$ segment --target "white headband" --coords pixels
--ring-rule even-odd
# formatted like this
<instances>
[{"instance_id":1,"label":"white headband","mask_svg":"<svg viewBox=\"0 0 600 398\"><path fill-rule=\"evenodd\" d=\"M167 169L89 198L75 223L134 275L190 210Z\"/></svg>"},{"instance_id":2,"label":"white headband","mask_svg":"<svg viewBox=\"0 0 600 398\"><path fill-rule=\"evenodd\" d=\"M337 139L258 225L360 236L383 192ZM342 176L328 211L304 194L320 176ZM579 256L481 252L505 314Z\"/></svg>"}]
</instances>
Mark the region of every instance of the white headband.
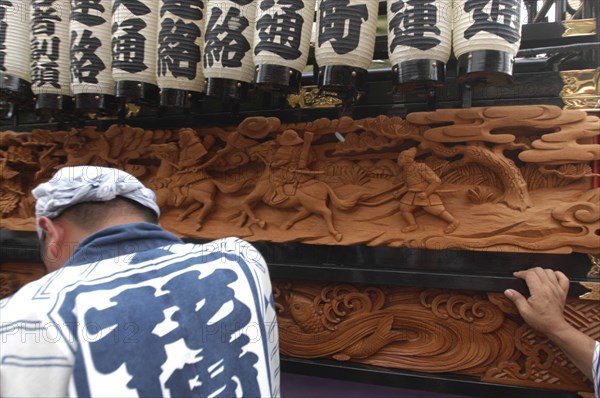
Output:
<instances>
[{"instance_id":1,"label":"white headband","mask_svg":"<svg viewBox=\"0 0 600 398\"><path fill-rule=\"evenodd\" d=\"M45 216L51 218L55 218L68 208L76 204L86 202L99 202L111 200L118 196L124 197L133 200L155 212L160 217L160 210L156 202L156 197L153 191L147 188L135 177L118 169L94 166L77 166L75 167L65 167L57 171L55 175L48 181L37 186L32 192L36 200L36 227L40 238L42 233L39 223L40 217Z\"/></svg>"}]
</instances>

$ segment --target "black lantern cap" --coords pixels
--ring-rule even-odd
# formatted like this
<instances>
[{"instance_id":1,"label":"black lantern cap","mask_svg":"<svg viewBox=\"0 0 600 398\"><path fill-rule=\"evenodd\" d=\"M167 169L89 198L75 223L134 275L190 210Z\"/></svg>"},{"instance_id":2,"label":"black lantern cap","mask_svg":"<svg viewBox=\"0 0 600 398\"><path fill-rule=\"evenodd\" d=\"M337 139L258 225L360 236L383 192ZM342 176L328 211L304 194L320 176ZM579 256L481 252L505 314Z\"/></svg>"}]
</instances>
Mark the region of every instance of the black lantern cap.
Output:
<instances>
[{"instance_id":1,"label":"black lantern cap","mask_svg":"<svg viewBox=\"0 0 600 398\"><path fill-rule=\"evenodd\" d=\"M364 93L367 91L368 83L368 74L367 70L360 68L342 65L327 65L319 69L319 88L325 90L344 94L350 92Z\"/></svg>"},{"instance_id":2,"label":"black lantern cap","mask_svg":"<svg viewBox=\"0 0 600 398\"><path fill-rule=\"evenodd\" d=\"M0 72L0 96L3 100L10 101L14 103L23 103L31 100L33 96L31 90L31 83L15 76Z\"/></svg>"},{"instance_id":3,"label":"black lantern cap","mask_svg":"<svg viewBox=\"0 0 600 398\"><path fill-rule=\"evenodd\" d=\"M420 59L416 60L413 60L401 62L392 67L393 75L393 80L394 85L420 84L436 86L437 85L441 85L445 79L445 63L431 59Z\"/></svg>"},{"instance_id":4,"label":"black lantern cap","mask_svg":"<svg viewBox=\"0 0 600 398\"><path fill-rule=\"evenodd\" d=\"M125 102L130 103L140 104L153 106L158 105L160 98L160 91L157 85L148 83L128 80L121 80L116 82L116 91L115 96L120 100L125 100Z\"/></svg>"},{"instance_id":5,"label":"black lantern cap","mask_svg":"<svg viewBox=\"0 0 600 398\"><path fill-rule=\"evenodd\" d=\"M292 93L299 93L301 84L302 74L301 72L289 67L272 64L262 64L256 66L256 75L255 82L258 88L268 91L274 90L285 91Z\"/></svg>"},{"instance_id":6,"label":"black lantern cap","mask_svg":"<svg viewBox=\"0 0 600 398\"><path fill-rule=\"evenodd\" d=\"M35 110L38 115L53 117L62 115L63 114L72 114L75 108L75 98L71 96L63 95L55 93L40 93L35 96Z\"/></svg>"},{"instance_id":7,"label":"black lantern cap","mask_svg":"<svg viewBox=\"0 0 600 398\"><path fill-rule=\"evenodd\" d=\"M202 99L203 94L199 92L180 89L164 88L160 90L160 106L165 107L175 107L179 108L190 109Z\"/></svg>"},{"instance_id":8,"label":"black lantern cap","mask_svg":"<svg viewBox=\"0 0 600 398\"><path fill-rule=\"evenodd\" d=\"M89 114L114 115L117 109L115 96L111 95L88 93L83 93L74 95L75 101L75 109L79 112Z\"/></svg>"},{"instance_id":9,"label":"black lantern cap","mask_svg":"<svg viewBox=\"0 0 600 398\"><path fill-rule=\"evenodd\" d=\"M493 50L477 50L461 55L458 59L458 65L459 71L458 82L461 84L468 84L473 85L478 84L501 85L512 84L512 77L514 61L514 56L508 52Z\"/></svg>"},{"instance_id":10,"label":"black lantern cap","mask_svg":"<svg viewBox=\"0 0 600 398\"><path fill-rule=\"evenodd\" d=\"M217 98L220 99L238 101L244 99L247 95L249 88L249 83L231 79L221 78L206 78L205 93L207 97Z\"/></svg>"}]
</instances>

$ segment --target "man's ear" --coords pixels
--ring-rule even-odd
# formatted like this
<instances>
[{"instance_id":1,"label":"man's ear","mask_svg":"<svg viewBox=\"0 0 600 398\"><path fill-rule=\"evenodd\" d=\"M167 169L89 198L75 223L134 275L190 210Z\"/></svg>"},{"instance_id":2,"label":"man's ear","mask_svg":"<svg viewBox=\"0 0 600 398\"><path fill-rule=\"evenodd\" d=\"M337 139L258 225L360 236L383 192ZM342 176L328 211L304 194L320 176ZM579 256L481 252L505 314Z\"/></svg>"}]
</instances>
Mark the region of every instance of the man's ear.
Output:
<instances>
[{"instance_id":1,"label":"man's ear","mask_svg":"<svg viewBox=\"0 0 600 398\"><path fill-rule=\"evenodd\" d=\"M43 254L46 265L50 270L52 264L57 262L63 248L65 237L65 229L58 223L43 215L39 220L39 226L44 233L45 237L43 244Z\"/></svg>"}]
</instances>

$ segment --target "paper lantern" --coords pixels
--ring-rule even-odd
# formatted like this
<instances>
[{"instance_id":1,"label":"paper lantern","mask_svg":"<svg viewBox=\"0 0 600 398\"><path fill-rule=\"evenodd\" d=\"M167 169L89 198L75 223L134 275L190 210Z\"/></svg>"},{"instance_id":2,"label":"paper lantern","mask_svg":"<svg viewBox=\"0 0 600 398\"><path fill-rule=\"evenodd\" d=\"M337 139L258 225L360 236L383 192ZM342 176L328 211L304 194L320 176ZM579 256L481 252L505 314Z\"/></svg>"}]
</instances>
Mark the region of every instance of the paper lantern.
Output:
<instances>
[{"instance_id":1,"label":"paper lantern","mask_svg":"<svg viewBox=\"0 0 600 398\"><path fill-rule=\"evenodd\" d=\"M378 12L378 2L370 0L321 0L319 6L317 14L317 40L315 52L316 61L320 68L319 73L319 87L331 90L338 90L365 91L367 82L367 71L373 58Z\"/></svg>"},{"instance_id":2,"label":"paper lantern","mask_svg":"<svg viewBox=\"0 0 600 398\"><path fill-rule=\"evenodd\" d=\"M31 85L30 46L29 10L31 5L29 0L0 0L0 110L5 117L11 117L14 106L27 101L31 98L30 83Z\"/></svg>"},{"instance_id":3,"label":"paper lantern","mask_svg":"<svg viewBox=\"0 0 600 398\"><path fill-rule=\"evenodd\" d=\"M238 100L243 96L254 77L254 64L251 50L253 41L256 10L256 0L208 0L206 7L203 64L206 81L206 96L217 97Z\"/></svg>"},{"instance_id":4,"label":"paper lantern","mask_svg":"<svg viewBox=\"0 0 600 398\"><path fill-rule=\"evenodd\" d=\"M312 28L314 18L315 0L304 1L300 0L259 0L256 18L256 28L254 34L254 41L253 56L256 67L256 84L263 88L277 88L286 91L298 92L299 90L302 73L306 66L308 57Z\"/></svg>"},{"instance_id":5,"label":"paper lantern","mask_svg":"<svg viewBox=\"0 0 600 398\"><path fill-rule=\"evenodd\" d=\"M188 108L204 89L204 78L202 69L201 54L203 42L203 20L204 2L195 0L160 0L160 9L157 54L157 82L161 92L161 106L174 106Z\"/></svg>"},{"instance_id":6,"label":"paper lantern","mask_svg":"<svg viewBox=\"0 0 600 398\"><path fill-rule=\"evenodd\" d=\"M73 101L70 81L70 2L59 0L33 0L31 10L31 63L32 91L36 99L36 110L54 116L62 111L67 112L73 111Z\"/></svg>"},{"instance_id":7,"label":"paper lantern","mask_svg":"<svg viewBox=\"0 0 600 398\"><path fill-rule=\"evenodd\" d=\"M130 102L135 103L158 104L159 92L156 79L156 68L158 33L159 2L155 0L113 0L112 7L112 74L116 84L116 97L121 100L121 104Z\"/></svg>"},{"instance_id":8,"label":"paper lantern","mask_svg":"<svg viewBox=\"0 0 600 398\"><path fill-rule=\"evenodd\" d=\"M450 17L451 5L451 0L387 0L388 39L388 51L392 67L395 84L421 84L430 85L444 80L445 66L451 54L451 43L452 26Z\"/></svg>"},{"instance_id":9,"label":"paper lantern","mask_svg":"<svg viewBox=\"0 0 600 398\"><path fill-rule=\"evenodd\" d=\"M521 35L521 0L454 0L454 14L456 18L453 29L453 42L454 52L458 60L459 68L459 82L463 83L484 82L491 84L501 84L511 81L514 59L519 48Z\"/></svg>"},{"instance_id":10,"label":"paper lantern","mask_svg":"<svg viewBox=\"0 0 600 398\"><path fill-rule=\"evenodd\" d=\"M111 70L112 59L111 54L111 0L71 0L70 42L71 74L71 86L75 101L76 109L83 112L111 112L114 105L115 86Z\"/></svg>"}]
</instances>

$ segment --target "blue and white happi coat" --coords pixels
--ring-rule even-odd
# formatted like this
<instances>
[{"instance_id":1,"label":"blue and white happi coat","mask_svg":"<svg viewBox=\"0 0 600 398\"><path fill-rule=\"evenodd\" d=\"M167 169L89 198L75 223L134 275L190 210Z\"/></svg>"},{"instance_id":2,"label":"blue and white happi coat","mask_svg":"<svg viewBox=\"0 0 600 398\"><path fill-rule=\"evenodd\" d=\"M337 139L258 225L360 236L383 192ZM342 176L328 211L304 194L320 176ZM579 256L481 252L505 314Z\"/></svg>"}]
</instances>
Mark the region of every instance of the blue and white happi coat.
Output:
<instances>
[{"instance_id":1,"label":"blue and white happi coat","mask_svg":"<svg viewBox=\"0 0 600 398\"><path fill-rule=\"evenodd\" d=\"M168 396L175 397L279 397L279 354L276 315L268 269L260 253L247 242L234 238L221 239L204 245L184 244L175 236L152 224L137 223L107 228L81 242L65 266L24 287L14 295L0 302L0 393L2 397L31 396L39 397L90 396L113 397L137 396L144 397Z\"/></svg>"},{"instance_id":2,"label":"blue and white happi coat","mask_svg":"<svg viewBox=\"0 0 600 398\"><path fill-rule=\"evenodd\" d=\"M600 397L600 341L596 341L592 364L592 370L594 387L595 391L595 395L597 398Z\"/></svg>"}]
</instances>

